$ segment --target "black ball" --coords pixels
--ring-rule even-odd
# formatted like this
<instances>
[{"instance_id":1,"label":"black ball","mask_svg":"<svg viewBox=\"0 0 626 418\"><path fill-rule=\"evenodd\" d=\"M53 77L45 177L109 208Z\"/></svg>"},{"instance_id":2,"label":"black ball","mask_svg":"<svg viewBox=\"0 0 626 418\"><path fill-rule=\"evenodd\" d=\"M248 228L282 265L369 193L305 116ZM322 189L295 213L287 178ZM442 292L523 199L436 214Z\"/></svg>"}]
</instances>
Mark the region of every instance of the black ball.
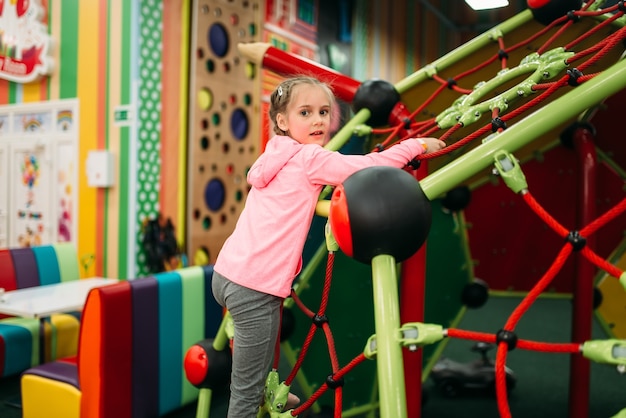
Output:
<instances>
[{"instance_id":1,"label":"black ball","mask_svg":"<svg viewBox=\"0 0 626 418\"><path fill-rule=\"evenodd\" d=\"M449 211L454 212L465 209L469 203L471 199L471 192L468 186L459 186L447 192L443 198L441 202L443 207Z\"/></svg>"},{"instance_id":2,"label":"black ball","mask_svg":"<svg viewBox=\"0 0 626 418\"><path fill-rule=\"evenodd\" d=\"M603 301L603 294L601 290L597 287L593 287L593 308L594 310L600 307Z\"/></svg>"},{"instance_id":3,"label":"black ball","mask_svg":"<svg viewBox=\"0 0 626 418\"><path fill-rule=\"evenodd\" d=\"M399 262L404 261L415 253L425 241L430 228L432 216L430 202L422 190L420 184L412 175L401 169L389 167L371 167L356 172L335 189L331 201L329 220L334 237L344 253L363 263L369 264L376 255L391 255Z\"/></svg>"},{"instance_id":4,"label":"black ball","mask_svg":"<svg viewBox=\"0 0 626 418\"><path fill-rule=\"evenodd\" d=\"M353 108L355 113L364 108L369 109L371 113L369 124L374 127L383 126L389 123L389 117L393 109L400 100L400 95L392 84L383 80L369 80L362 83L355 94L353 101Z\"/></svg>"},{"instance_id":5,"label":"black ball","mask_svg":"<svg viewBox=\"0 0 626 418\"><path fill-rule=\"evenodd\" d=\"M188 381L198 388L208 388L213 390L224 387L229 382L232 366L232 359L230 349L228 348L218 351L213 348L213 339L206 339L198 342L190 347L186 353L184 360L184 369Z\"/></svg>"},{"instance_id":6,"label":"black ball","mask_svg":"<svg viewBox=\"0 0 626 418\"><path fill-rule=\"evenodd\" d=\"M579 10L582 6L583 0L527 0L527 3L532 12L534 19L544 25L548 25L555 20L564 16L570 11L575 10Z\"/></svg>"},{"instance_id":7,"label":"black ball","mask_svg":"<svg viewBox=\"0 0 626 418\"><path fill-rule=\"evenodd\" d=\"M462 303L468 307L474 309L482 307L488 299L488 287L487 283L480 279L476 278L470 283L464 286L461 297Z\"/></svg>"}]
</instances>

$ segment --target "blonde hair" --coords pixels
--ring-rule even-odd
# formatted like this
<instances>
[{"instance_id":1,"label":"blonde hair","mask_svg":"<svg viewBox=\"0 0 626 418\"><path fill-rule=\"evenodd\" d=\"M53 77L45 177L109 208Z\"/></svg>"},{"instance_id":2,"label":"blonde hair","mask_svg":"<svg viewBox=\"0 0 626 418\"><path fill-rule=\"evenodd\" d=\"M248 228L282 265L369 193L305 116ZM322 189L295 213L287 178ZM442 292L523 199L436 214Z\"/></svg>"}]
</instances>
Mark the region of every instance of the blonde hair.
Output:
<instances>
[{"instance_id":1,"label":"blonde hair","mask_svg":"<svg viewBox=\"0 0 626 418\"><path fill-rule=\"evenodd\" d=\"M275 88L270 97L270 102L269 117L273 124L273 131L278 135L286 135L287 133L278 127L276 119L277 115L286 113L289 104L292 98L294 87L304 84L318 86L326 91L329 97L332 109L336 108L336 103L334 93L329 85L313 77L307 76L298 76L284 80ZM331 120L334 115L335 117L335 112L331 112Z\"/></svg>"}]
</instances>

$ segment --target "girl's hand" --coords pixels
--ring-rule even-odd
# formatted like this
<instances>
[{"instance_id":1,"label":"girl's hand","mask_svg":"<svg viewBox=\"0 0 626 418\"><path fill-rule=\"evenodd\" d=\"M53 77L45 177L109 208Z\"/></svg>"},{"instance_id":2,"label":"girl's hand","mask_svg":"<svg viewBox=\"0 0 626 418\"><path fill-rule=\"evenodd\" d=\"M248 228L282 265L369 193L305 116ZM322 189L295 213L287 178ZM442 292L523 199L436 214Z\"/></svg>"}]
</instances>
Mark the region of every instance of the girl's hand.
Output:
<instances>
[{"instance_id":1,"label":"girl's hand","mask_svg":"<svg viewBox=\"0 0 626 418\"><path fill-rule=\"evenodd\" d=\"M445 142L438 139L439 138L426 137L421 138L416 138L416 140L420 142L424 148L425 152L423 153L429 153L441 150L446 146Z\"/></svg>"}]
</instances>

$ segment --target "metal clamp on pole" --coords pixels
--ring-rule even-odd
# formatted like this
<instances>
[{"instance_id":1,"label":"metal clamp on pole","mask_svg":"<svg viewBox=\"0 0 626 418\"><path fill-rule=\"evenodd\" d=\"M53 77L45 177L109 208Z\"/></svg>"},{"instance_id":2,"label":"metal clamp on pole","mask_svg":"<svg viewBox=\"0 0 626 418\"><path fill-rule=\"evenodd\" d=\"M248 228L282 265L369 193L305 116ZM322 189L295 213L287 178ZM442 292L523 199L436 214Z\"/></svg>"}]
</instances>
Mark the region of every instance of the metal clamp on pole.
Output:
<instances>
[{"instance_id":1,"label":"metal clamp on pole","mask_svg":"<svg viewBox=\"0 0 626 418\"><path fill-rule=\"evenodd\" d=\"M494 162L495 168L494 173L499 175L504 181L506 185L516 193L525 192L528 188L528 187L525 177L517 160L513 155L506 151L501 150L495 153L494 158Z\"/></svg>"}]
</instances>

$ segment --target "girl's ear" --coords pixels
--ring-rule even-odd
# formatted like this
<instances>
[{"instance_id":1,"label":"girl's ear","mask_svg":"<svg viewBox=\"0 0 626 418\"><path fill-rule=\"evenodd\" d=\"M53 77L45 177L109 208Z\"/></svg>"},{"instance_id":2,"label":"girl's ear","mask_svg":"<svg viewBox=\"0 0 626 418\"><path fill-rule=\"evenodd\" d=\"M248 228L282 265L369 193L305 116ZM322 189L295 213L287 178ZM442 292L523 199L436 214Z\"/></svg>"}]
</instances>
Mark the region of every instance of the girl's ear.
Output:
<instances>
[{"instance_id":1,"label":"girl's ear","mask_svg":"<svg viewBox=\"0 0 626 418\"><path fill-rule=\"evenodd\" d=\"M284 114L280 113L279 112L276 116L276 124L278 127L280 129L285 132L288 131L287 126L287 122L285 117Z\"/></svg>"}]
</instances>

